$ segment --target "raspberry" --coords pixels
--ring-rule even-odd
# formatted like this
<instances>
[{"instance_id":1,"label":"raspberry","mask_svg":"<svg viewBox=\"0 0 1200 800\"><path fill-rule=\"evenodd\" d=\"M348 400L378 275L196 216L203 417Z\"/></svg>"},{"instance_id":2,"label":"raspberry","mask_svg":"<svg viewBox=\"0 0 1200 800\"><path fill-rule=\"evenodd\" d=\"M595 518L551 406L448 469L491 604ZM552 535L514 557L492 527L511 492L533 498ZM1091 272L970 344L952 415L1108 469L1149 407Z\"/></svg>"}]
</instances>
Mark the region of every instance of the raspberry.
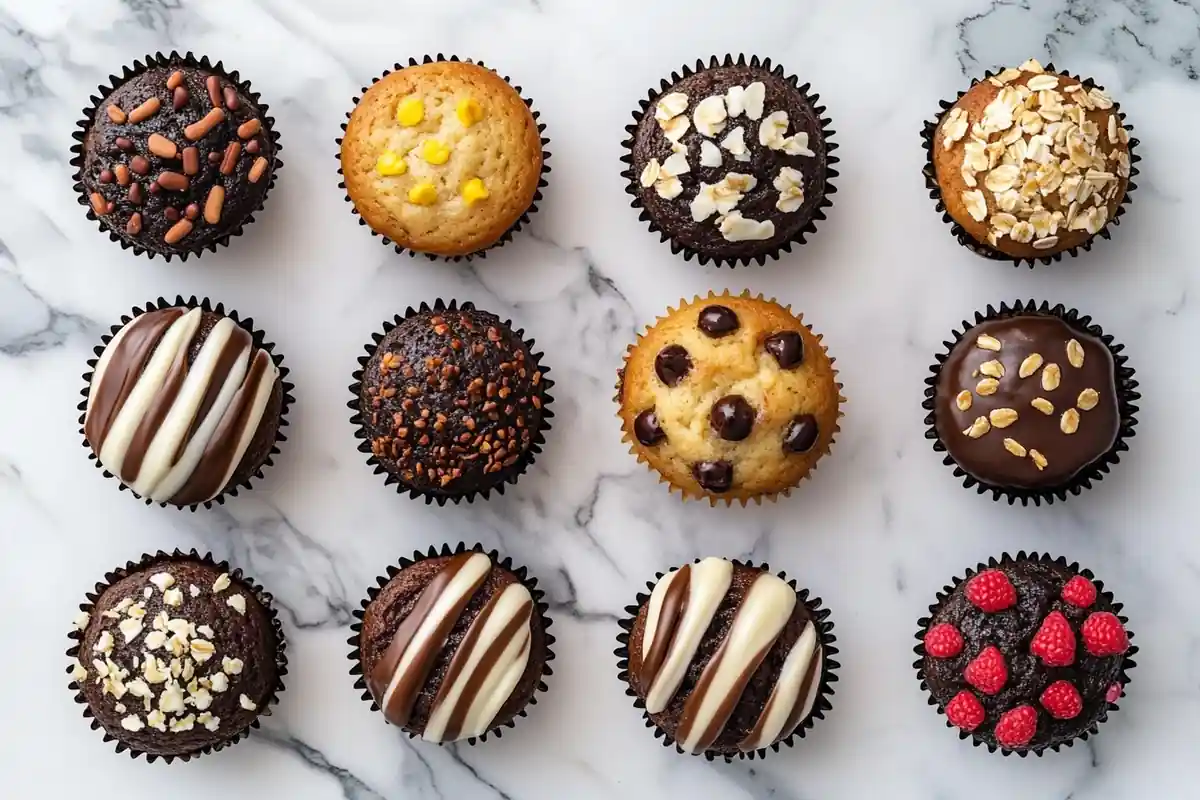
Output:
<instances>
[{"instance_id":1,"label":"raspberry","mask_svg":"<svg viewBox=\"0 0 1200 800\"><path fill-rule=\"evenodd\" d=\"M1079 608L1088 608L1096 601L1097 591L1092 582L1082 576L1073 576L1064 586L1061 596L1064 601Z\"/></svg>"},{"instance_id":2,"label":"raspberry","mask_svg":"<svg viewBox=\"0 0 1200 800\"><path fill-rule=\"evenodd\" d=\"M1073 719L1081 712L1083 704L1080 694L1073 684L1065 680L1059 680L1047 687L1040 697L1040 703L1053 718L1061 720Z\"/></svg>"},{"instance_id":3,"label":"raspberry","mask_svg":"<svg viewBox=\"0 0 1200 800\"><path fill-rule=\"evenodd\" d=\"M1046 666L1063 667L1072 665L1075 661L1076 637L1066 617L1060 612L1054 611L1047 616L1030 643L1030 652L1041 659Z\"/></svg>"},{"instance_id":4,"label":"raspberry","mask_svg":"<svg viewBox=\"0 0 1200 800\"><path fill-rule=\"evenodd\" d=\"M1004 747L1011 749L1027 745L1032 739L1036 732L1038 722L1037 711L1032 706L1022 705L1001 715L995 729L995 735L998 743Z\"/></svg>"},{"instance_id":5,"label":"raspberry","mask_svg":"<svg viewBox=\"0 0 1200 800\"><path fill-rule=\"evenodd\" d=\"M967 666L964 673L965 680L981 692L988 695L994 695L1002 689L1008 679L1008 672L1003 656L996 646L988 646L973 660Z\"/></svg>"},{"instance_id":6,"label":"raspberry","mask_svg":"<svg viewBox=\"0 0 1200 800\"><path fill-rule=\"evenodd\" d=\"M963 647L963 639L957 628L948 623L940 623L929 629L924 638L925 651L934 658L950 658L959 654Z\"/></svg>"},{"instance_id":7,"label":"raspberry","mask_svg":"<svg viewBox=\"0 0 1200 800\"><path fill-rule=\"evenodd\" d=\"M1089 615L1080 629L1086 649L1091 654L1099 657L1123 654L1129 648L1128 636L1121 622L1114 614L1107 612L1096 612Z\"/></svg>"},{"instance_id":8,"label":"raspberry","mask_svg":"<svg viewBox=\"0 0 1200 800\"><path fill-rule=\"evenodd\" d=\"M971 732L985 720L985 711L979 699L971 692L967 690L962 690L946 705L945 712L950 723L964 731Z\"/></svg>"},{"instance_id":9,"label":"raspberry","mask_svg":"<svg viewBox=\"0 0 1200 800\"><path fill-rule=\"evenodd\" d=\"M1004 610L1015 605L1017 600L1016 591L1005 573L997 569L991 569L980 573L967 582L965 591L967 598L971 603L985 612L992 613Z\"/></svg>"},{"instance_id":10,"label":"raspberry","mask_svg":"<svg viewBox=\"0 0 1200 800\"><path fill-rule=\"evenodd\" d=\"M1108 689L1106 695L1106 701L1111 704L1115 704L1119 700L1123 693L1123 685L1119 682L1114 682Z\"/></svg>"}]
</instances>

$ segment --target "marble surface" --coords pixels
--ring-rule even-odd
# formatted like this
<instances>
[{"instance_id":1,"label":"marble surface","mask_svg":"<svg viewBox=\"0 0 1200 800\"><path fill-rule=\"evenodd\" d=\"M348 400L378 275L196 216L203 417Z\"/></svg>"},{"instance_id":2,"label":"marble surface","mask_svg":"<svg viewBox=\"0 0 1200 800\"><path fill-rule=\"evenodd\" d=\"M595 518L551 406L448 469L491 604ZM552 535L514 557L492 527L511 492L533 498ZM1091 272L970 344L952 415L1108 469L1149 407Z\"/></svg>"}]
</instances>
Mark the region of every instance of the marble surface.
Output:
<instances>
[{"instance_id":1,"label":"marble surface","mask_svg":"<svg viewBox=\"0 0 1200 800\"><path fill-rule=\"evenodd\" d=\"M1200 617L1191 611L1200 583L1193 453L1200 436L1194 344L1200 337L1199 274L1193 248L1200 161L1193 156L1200 119L1200 4L1192 0L983 0L708 3L571 0L208 0L1 0L0 10L0 400L0 630L6 643L0 713L7 729L0 755L6 797L64 797L85 792L133 798L636 798L1023 798L1027 800L1195 797L1195 719L1200 712ZM793 303L828 338L850 398L836 450L800 492L774 506L715 509L670 497L621 445L610 392L623 348L667 305L709 288L748 288ZM261 732L226 754L168 768L118 756L82 721L66 687L65 632L84 591L109 568L150 549L208 549L255 574L279 599L292 649L287 693ZM646 88L687 60L726 51L768 54L813 84L830 107L843 157L835 208L808 247L765 267L723 271L677 260L635 219L618 176L622 129ZM659 747L625 697L612 658L617 615L654 572L706 553L765 560L805 582L833 608L843 665L833 711L798 747L756 762L712 765ZM100 476L81 450L75 412L85 361L102 331L133 304L174 293L209 295L252 315L286 354L298 396L283 456L254 493L196 514L142 506ZM946 579L987 556L1021 548L1050 550L1089 565L1123 600L1142 649L1129 696L1095 740L1044 759L1005 759L961 742L926 704L911 667L914 624ZM962 490L923 438L922 377L945 335L975 307L1020 296L1061 301L1087 311L1126 344L1145 393L1134 447L1113 474L1085 497L1048 508L1010 508ZM1032 56L1096 77L1119 98L1144 145L1136 203L1114 236L1085 258L1035 272L981 262L955 246L922 188L920 121L982 69ZM385 66L431 50L478 57L512 75L538 103L553 142L551 186L530 230L484 262L449 266L395 256L357 225L336 186L333 140L352 96ZM221 58L253 80L276 115L287 165L260 221L232 247L185 264L133 257L100 236L72 195L68 147L81 108L104 77L145 52L176 47ZM347 421L346 388L362 343L386 316L436 296L470 299L521 324L543 345L557 381L556 424L537 466L505 497L464 507L432 508L396 495L366 468ZM559 641L550 692L513 734L479 747L411 743L358 700L345 660L350 613L373 577L404 552L457 540L482 541L529 565L549 592Z\"/></svg>"}]
</instances>

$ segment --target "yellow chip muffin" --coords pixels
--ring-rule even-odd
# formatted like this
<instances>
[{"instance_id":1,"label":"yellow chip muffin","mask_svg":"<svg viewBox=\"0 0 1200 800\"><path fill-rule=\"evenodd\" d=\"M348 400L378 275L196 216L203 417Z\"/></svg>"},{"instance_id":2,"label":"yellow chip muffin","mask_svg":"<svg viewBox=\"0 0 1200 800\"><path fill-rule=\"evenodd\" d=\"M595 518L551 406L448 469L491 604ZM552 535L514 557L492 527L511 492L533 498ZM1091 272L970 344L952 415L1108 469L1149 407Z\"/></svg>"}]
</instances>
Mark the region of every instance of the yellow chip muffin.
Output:
<instances>
[{"instance_id":1,"label":"yellow chip muffin","mask_svg":"<svg viewBox=\"0 0 1200 800\"><path fill-rule=\"evenodd\" d=\"M707 497L711 503L768 499L788 492L809 474L819 459L828 452L838 428L842 398L833 363L817 335L786 307L746 292L734 297L727 292L688 303L660 318L628 351L618 384L619 417L632 452L660 473L661 478L689 498Z\"/></svg>"},{"instance_id":2,"label":"yellow chip muffin","mask_svg":"<svg viewBox=\"0 0 1200 800\"><path fill-rule=\"evenodd\" d=\"M453 60L413 65L385 75L367 90L351 114L341 144L341 163L347 195L369 228L407 250L445 257L472 255L497 244L531 209L537 195L543 164L542 140L536 119L518 91L493 71L476 64Z\"/></svg>"}]
</instances>

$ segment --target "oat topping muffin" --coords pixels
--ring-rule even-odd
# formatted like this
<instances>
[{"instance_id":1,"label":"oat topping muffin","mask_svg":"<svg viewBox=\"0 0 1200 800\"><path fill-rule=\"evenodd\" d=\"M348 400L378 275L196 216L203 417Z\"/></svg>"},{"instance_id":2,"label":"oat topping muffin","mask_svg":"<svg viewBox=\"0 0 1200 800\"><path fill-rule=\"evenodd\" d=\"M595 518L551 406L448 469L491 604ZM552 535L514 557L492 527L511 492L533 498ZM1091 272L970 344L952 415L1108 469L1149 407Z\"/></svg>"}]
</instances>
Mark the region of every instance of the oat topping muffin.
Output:
<instances>
[{"instance_id":1,"label":"oat topping muffin","mask_svg":"<svg viewBox=\"0 0 1200 800\"><path fill-rule=\"evenodd\" d=\"M370 229L408 250L444 257L471 255L493 246L520 221L535 201L543 166L542 140L534 115L517 90L489 68L468 62L438 61L396 69L371 86L353 109L341 145L341 163L347 195Z\"/></svg>"},{"instance_id":2,"label":"oat topping muffin","mask_svg":"<svg viewBox=\"0 0 1200 800\"><path fill-rule=\"evenodd\" d=\"M628 351L618 386L619 416L632 451L686 497L743 502L784 494L806 477L830 446L838 429L840 387L833 364L818 336L786 307L746 292L735 297L727 293L686 303L657 322Z\"/></svg>"},{"instance_id":3,"label":"oat topping muffin","mask_svg":"<svg viewBox=\"0 0 1200 800\"><path fill-rule=\"evenodd\" d=\"M1131 173L1130 136L1113 101L1099 86L1059 73L1047 73L1035 59L974 84L939 120L932 144L933 169L947 212L977 243L1009 258L1041 259L1082 246L1114 220L1127 190Z\"/></svg>"}]
</instances>

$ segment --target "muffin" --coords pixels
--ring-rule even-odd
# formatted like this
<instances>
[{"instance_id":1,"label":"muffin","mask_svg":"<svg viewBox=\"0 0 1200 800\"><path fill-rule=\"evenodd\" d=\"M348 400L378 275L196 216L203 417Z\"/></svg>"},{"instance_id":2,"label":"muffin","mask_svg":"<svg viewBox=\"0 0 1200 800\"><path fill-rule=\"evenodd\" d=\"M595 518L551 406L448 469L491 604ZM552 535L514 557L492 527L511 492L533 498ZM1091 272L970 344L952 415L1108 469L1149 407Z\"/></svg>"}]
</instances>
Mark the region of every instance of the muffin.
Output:
<instances>
[{"instance_id":1,"label":"muffin","mask_svg":"<svg viewBox=\"0 0 1200 800\"><path fill-rule=\"evenodd\" d=\"M841 384L821 339L788 308L745 291L737 297L727 293L695 299L661 318L629 348L618 380L617 399L625 439L634 454L686 498L707 498L711 503L771 499L799 484L829 450L838 428Z\"/></svg>"},{"instance_id":2,"label":"muffin","mask_svg":"<svg viewBox=\"0 0 1200 800\"><path fill-rule=\"evenodd\" d=\"M714 56L707 67L701 62L666 81L643 102L629 131L626 178L634 206L642 208L641 218L671 244L673 252L725 265L764 263L815 231L815 221L825 219L824 209L833 204L826 196L836 190L828 182L835 175L829 120L821 117L825 110L798 80L767 60L726 57L722 63Z\"/></svg>"},{"instance_id":3,"label":"muffin","mask_svg":"<svg viewBox=\"0 0 1200 800\"><path fill-rule=\"evenodd\" d=\"M485 740L488 732L500 737L503 727L514 727L516 717L525 716L527 706L536 703L535 692L547 690L542 679L550 674L552 636L545 631L551 624L536 581L495 552L485 553L480 545L468 550L461 543L454 552L447 546L402 560L369 590L350 641L351 674L361 676L356 684L374 710L381 710L387 722L433 743Z\"/></svg>"},{"instance_id":4,"label":"muffin","mask_svg":"<svg viewBox=\"0 0 1200 800\"><path fill-rule=\"evenodd\" d=\"M473 499L476 494L503 493L505 483L515 483L540 451L552 412L548 409L550 381L532 340L522 340L523 330L512 330L510 323L469 303L446 305L439 300L431 307L425 304L384 325L383 334L375 334L350 389L360 452L370 453L369 462L402 492L442 505L448 500Z\"/></svg>"},{"instance_id":5,"label":"muffin","mask_svg":"<svg viewBox=\"0 0 1200 800\"><path fill-rule=\"evenodd\" d=\"M1047 70L1032 58L1017 68L1010 68L975 84L944 112L927 134L935 190L962 241L992 257L1048 262L1052 257L1090 247L1091 239L1117 220L1133 175L1132 141L1116 103L1094 82Z\"/></svg>"},{"instance_id":6,"label":"muffin","mask_svg":"<svg viewBox=\"0 0 1200 800\"><path fill-rule=\"evenodd\" d=\"M249 319L242 320L219 304L178 297L173 304L163 298L131 313L104 338L85 380L82 432L96 464L148 503L195 508L237 493L237 487L249 488L251 479L262 476L262 467L271 464L290 399L281 360Z\"/></svg>"},{"instance_id":7,"label":"muffin","mask_svg":"<svg viewBox=\"0 0 1200 800\"><path fill-rule=\"evenodd\" d=\"M632 619L622 621L620 679L628 683L628 692L667 746L674 743L678 752L724 758L764 756L767 748L777 750L785 741L789 746L831 708L829 697L837 663L830 658L837 652L828 610L782 575L771 575L769 568L711 557L670 571L626 609Z\"/></svg>"},{"instance_id":8,"label":"muffin","mask_svg":"<svg viewBox=\"0 0 1200 800\"><path fill-rule=\"evenodd\" d=\"M110 87L102 87L95 106L85 111L74 149L78 198L111 239L140 254L187 257L229 242L261 209L278 167L278 138L266 107L236 71L228 73L218 64L173 52L170 56L147 56L145 65L137 61Z\"/></svg>"},{"instance_id":9,"label":"muffin","mask_svg":"<svg viewBox=\"0 0 1200 800\"><path fill-rule=\"evenodd\" d=\"M926 394L931 434L959 474L969 478L968 487L977 481L981 490L1026 501L1065 499L1067 491L1075 495L1101 477L1127 447L1123 439L1132 434L1136 382L1117 345L1086 317L1060 307L1036 306L1032 302L979 315L934 367Z\"/></svg>"},{"instance_id":10,"label":"muffin","mask_svg":"<svg viewBox=\"0 0 1200 800\"><path fill-rule=\"evenodd\" d=\"M916 669L923 688L930 692L930 704L946 715L948 726L959 728L961 739L971 735L975 744L1024 756L1070 745L1095 733L1124 693L1137 648L1131 645L1121 607L1091 572L1060 558L1021 552L1014 559L1007 554L956 579L940 593L927 618L919 621Z\"/></svg>"},{"instance_id":11,"label":"muffin","mask_svg":"<svg viewBox=\"0 0 1200 800\"><path fill-rule=\"evenodd\" d=\"M385 73L357 100L340 143L340 162L346 193L361 221L398 249L442 257L459 257L477 254L507 240L536 207L544 166L542 131L528 103L508 81L482 65L438 58Z\"/></svg>"},{"instance_id":12,"label":"muffin","mask_svg":"<svg viewBox=\"0 0 1200 800\"><path fill-rule=\"evenodd\" d=\"M222 561L176 550L172 555L162 552L110 572L83 604L70 637L77 642L67 653L72 659L70 688L77 691L76 701L86 706L83 716L92 718L92 728L103 728L106 741L115 741L118 752L182 760L221 749L240 741L277 700L287 663L283 633L269 594Z\"/></svg>"}]
</instances>

